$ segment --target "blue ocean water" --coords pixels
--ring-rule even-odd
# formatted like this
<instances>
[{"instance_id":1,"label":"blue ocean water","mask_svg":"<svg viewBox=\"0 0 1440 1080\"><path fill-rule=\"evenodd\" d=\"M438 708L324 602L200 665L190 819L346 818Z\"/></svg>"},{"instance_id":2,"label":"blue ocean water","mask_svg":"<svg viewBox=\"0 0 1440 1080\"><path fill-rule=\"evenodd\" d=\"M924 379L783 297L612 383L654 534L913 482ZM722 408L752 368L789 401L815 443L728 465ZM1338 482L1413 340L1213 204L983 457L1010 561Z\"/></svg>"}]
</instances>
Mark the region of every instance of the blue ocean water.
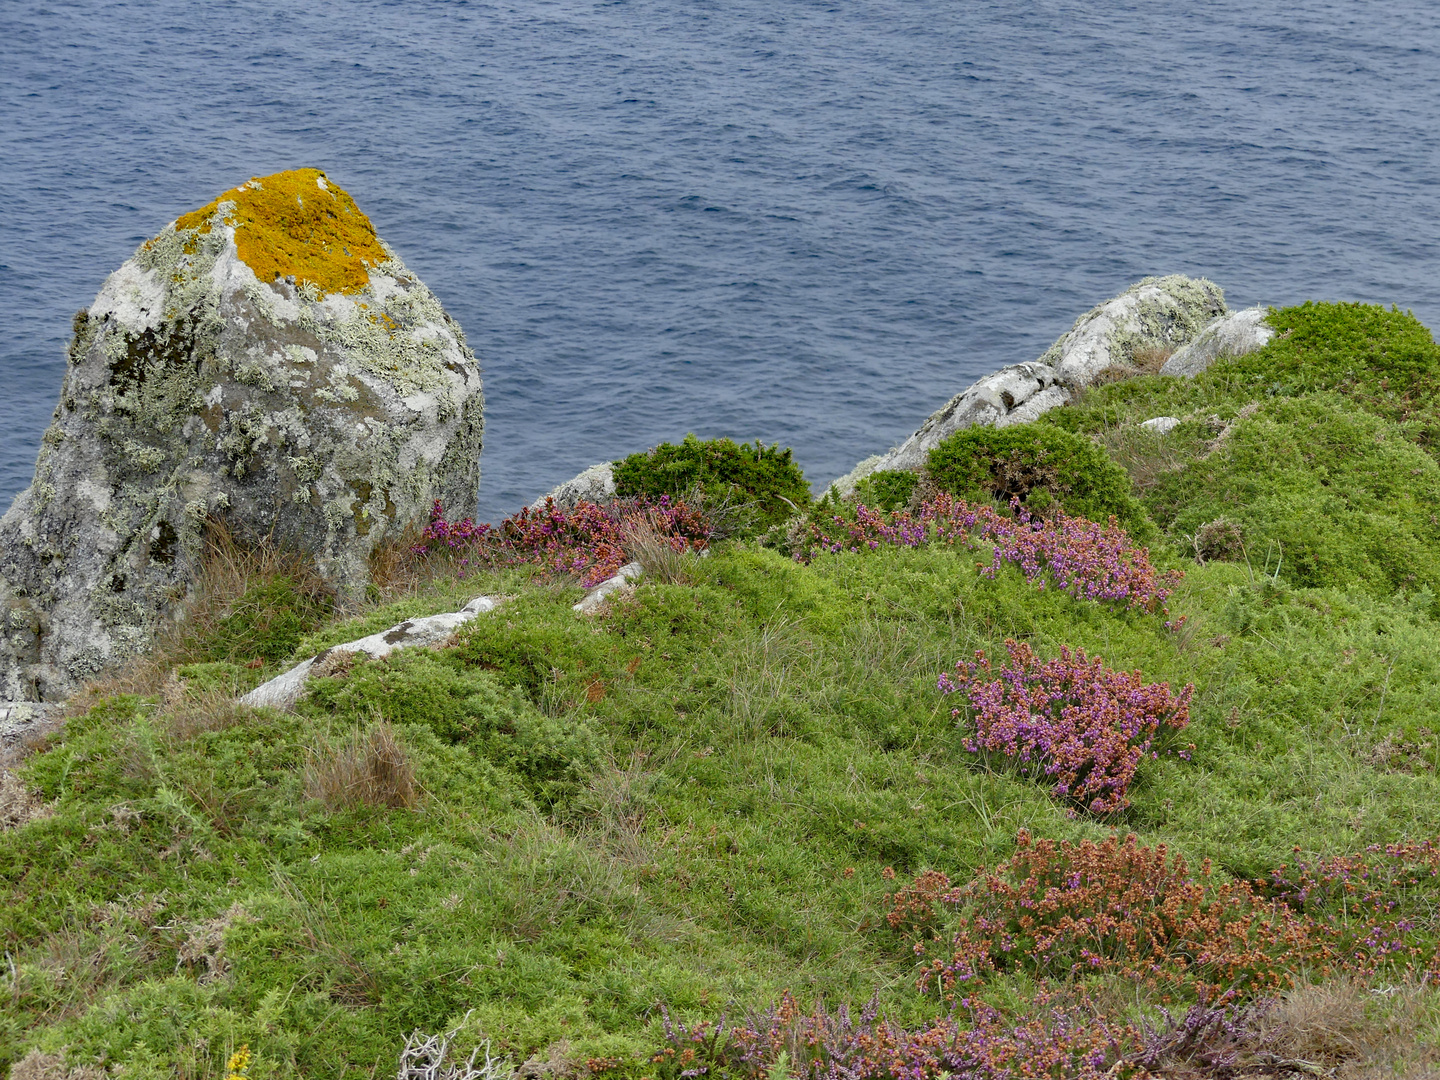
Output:
<instances>
[{"instance_id":1,"label":"blue ocean water","mask_svg":"<svg viewBox=\"0 0 1440 1080\"><path fill-rule=\"evenodd\" d=\"M531 0L509 3L426 0L154 0L33 3L7 0L0 18L0 508L26 483L60 386L71 315L89 304L106 275L163 224L250 176L307 164L327 170L462 323L484 369L488 408L480 513L495 519L592 463L692 432L788 444L817 486L902 439L950 395L999 365L1034 358L1082 312L1143 276L1177 271L1220 281L1233 306L1324 298L1393 302L1440 328L1440 6L1414 0L1204 3L905 0Z\"/></svg>"}]
</instances>

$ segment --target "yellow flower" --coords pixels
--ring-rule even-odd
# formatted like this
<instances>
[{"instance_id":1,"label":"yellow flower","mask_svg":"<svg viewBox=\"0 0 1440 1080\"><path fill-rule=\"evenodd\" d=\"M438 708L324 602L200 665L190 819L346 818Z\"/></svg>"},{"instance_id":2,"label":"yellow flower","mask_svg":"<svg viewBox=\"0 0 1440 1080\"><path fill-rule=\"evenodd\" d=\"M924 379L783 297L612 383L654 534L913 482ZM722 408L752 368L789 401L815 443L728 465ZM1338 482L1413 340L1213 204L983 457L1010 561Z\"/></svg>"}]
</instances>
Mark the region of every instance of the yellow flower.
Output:
<instances>
[{"instance_id":1,"label":"yellow flower","mask_svg":"<svg viewBox=\"0 0 1440 1080\"><path fill-rule=\"evenodd\" d=\"M232 1054L227 1063L227 1075L225 1080L248 1080L248 1070L251 1057L248 1044L244 1044Z\"/></svg>"}]
</instances>

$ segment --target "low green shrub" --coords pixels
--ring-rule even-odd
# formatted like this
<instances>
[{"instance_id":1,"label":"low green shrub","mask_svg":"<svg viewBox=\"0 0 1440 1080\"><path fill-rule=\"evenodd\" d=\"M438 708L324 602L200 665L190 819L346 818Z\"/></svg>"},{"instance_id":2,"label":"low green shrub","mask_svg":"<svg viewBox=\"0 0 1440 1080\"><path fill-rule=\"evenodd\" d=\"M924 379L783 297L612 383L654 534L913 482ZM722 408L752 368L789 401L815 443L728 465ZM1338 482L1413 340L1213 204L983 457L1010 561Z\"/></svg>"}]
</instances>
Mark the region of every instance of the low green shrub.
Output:
<instances>
[{"instance_id":1,"label":"low green shrub","mask_svg":"<svg viewBox=\"0 0 1440 1080\"><path fill-rule=\"evenodd\" d=\"M701 440L690 433L679 445L663 443L648 451L630 455L616 465L614 471L617 494L623 497L682 497L698 488L709 498L734 504L750 504L743 523L743 531L760 532L786 519L810 503L810 489L799 467L793 463L791 449L765 445L757 440L754 444L738 444L728 438Z\"/></svg>"},{"instance_id":2,"label":"low green shrub","mask_svg":"<svg viewBox=\"0 0 1440 1080\"><path fill-rule=\"evenodd\" d=\"M931 451L928 462L929 477L938 489L966 498L981 494L1007 503L1014 497L1040 511L1051 501L1070 513L1104 523L1112 514L1128 529L1143 536L1152 530L1144 509L1131 493L1128 476L1099 447L1082 437L1046 424L1023 424L1005 428L971 427L951 435Z\"/></svg>"},{"instance_id":3,"label":"low green shrub","mask_svg":"<svg viewBox=\"0 0 1440 1080\"><path fill-rule=\"evenodd\" d=\"M920 473L903 470L882 470L871 474L857 482L852 500L871 508L888 512L907 507L920 481Z\"/></svg>"},{"instance_id":4,"label":"low green shrub","mask_svg":"<svg viewBox=\"0 0 1440 1080\"><path fill-rule=\"evenodd\" d=\"M1433 402L1435 381L1440 377L1440 349L1425 326L1410 313L1371 304L1307 302L1297 307L1271 310L1267 320L1279 333L1265 348L1243 357L1223 361L1212 368L1213 376L1245 381L1267 395L1290 396L1322 390L1334 390L1367 400L1370 405L1399 418L1406 414L1417 401Z\"/></svg>"},{"instance_id":5,"label":"low green shrub","mask_svg":"<svg viewBox=\"0 0 1440 1080\"><path fill-rule=\"evenodd\" d=\"M550 717L538 710L519 688L505 686L490 672L466 667L455 657L424 650L408 650L377 661L357 659L350 670L311 680L305 710L317 715L337 715L364 722L377 715L396 725L421 725L449 742L469 744L490 762L523 778L542 802L551 803L576 787L599 759L594 731L583 721Z\"/></svg>"},{"instance_id":6,"label":"low green shrub","mask_svg":"<svg viewBox=\"0 0 1440 1080\"><path fill-rule=\"evenodd\" d=\"M1265 566L1296 586L1358 587L1381 597L1400 589L1440 588L1440 538L1435 523L1440 514L1440 464L1406 438L1402 426L1361 410L1342 396L1328 393L1272 402L1236 424L1212 453L1160 478L1145 499L1157 521L1173 535L1203 538L1221 519L1231 523L1257 573Z\"/></svg>"},{"instance_id":7,"label":"low green shrub","mask_svg":"<svg viewBox=\"0 0 1440 1080\"><path fill-rule=\"evenodd\" d=\"M329 595L288 575L259 580L228 605L226 612L218 619L203 645L199 659L231 662L257 659L267 662L277 662L291 655L303 636L319 627L333 612L334 602Z\"/></svg>"}]
</instances>

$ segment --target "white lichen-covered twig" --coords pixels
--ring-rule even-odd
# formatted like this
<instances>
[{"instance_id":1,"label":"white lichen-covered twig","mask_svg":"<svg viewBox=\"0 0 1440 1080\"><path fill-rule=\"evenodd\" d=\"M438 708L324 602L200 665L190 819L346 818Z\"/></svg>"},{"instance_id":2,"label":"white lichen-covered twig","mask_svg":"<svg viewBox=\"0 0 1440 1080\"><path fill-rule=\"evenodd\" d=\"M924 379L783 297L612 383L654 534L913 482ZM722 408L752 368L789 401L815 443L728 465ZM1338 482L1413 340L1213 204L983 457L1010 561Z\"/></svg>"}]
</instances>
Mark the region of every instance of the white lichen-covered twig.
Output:
<instances>
[{"instance_id":1,"label":"white lichen-covered twig","mask_svg":"<svg viewBox=\"0 0 1440 1080\"><path fill-rule=\"evenodd\" d=\"M476 1046L463 1063L452 1056L452 1047L460 1029L458 1027L444 1034L426 1035L418 1030L409 1035L400 1053L396 1080L510 1080L514 1071L507 1057L492 1056L488 1039ZM477 1066L477 1060L483 1057L483 1063Z\"/></svg>"}]
</instances>

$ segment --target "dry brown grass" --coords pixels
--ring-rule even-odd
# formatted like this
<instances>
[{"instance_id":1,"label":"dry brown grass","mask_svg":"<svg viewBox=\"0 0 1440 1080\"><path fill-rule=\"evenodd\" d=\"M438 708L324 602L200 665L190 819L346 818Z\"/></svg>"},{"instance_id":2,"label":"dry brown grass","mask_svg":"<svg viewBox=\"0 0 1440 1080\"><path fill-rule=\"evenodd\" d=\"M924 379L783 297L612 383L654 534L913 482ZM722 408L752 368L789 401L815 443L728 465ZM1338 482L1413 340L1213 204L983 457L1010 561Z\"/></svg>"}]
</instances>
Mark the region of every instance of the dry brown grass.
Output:
<instances>
[{"instance_id":1,"label":"dry brown grass","mask_svg":"<svg viewBox=\"0 0 1440 1080\"><path fill-rule=\"evenodd\" d=\"M367 734L354 734L338 745L325 748L313 754L304 774L306 795L321 802L330 810L352 809L364 805L398 809L414 808L419 798L414 771L404 747L390 724L382 720Z\"/></svg>"},{"instance_id":2,"label":"dry brown grass","mask_svg":"<svg viewBox=\"0 0 1440 1080\"><path fill-rule=\"evenodd\" d=\"M1157 375L1174 350L1162 347L1143 347L1135 350L1129 360L1111 364L1097 373L1091 379L1089 385L1093 387L1101 386L1145 375Z\"/></svg>"},{"instance_id":3,"label":"dry brown grass","mask_svg":"<svg viewBox=\"0 0 1440 1080\"><path fill-rule=\"evenodd\" d=\"M312 559L280 548L270 537L239 537L223 523L213 520L206 524L204 548L190 597L182 604L177 618L160 629L145 653L82 688L68 703L68 715L81 715L102 699L118 694L163 695L177 665L195 661L197 646L211 636L237 600L258 583L284 577L294 582L298 590L317 596L334 595L329 585L320 577Z\"/></svg>"},{"instance_id":4,"label":"dry brown grass","mask_svg":"<svg viewBox=\"0 0 1440 1080\"><path fill-rule=\"evenodd\" d=\"M1136 370L1137 374L1153 375L1158 374L1163 366L1173 353L1172 349L1164 347L1149 347L1145 348L1137 348L1132 355L1131 364Z\"/></svg>"},{"instance_id":5,"label":"dry brown grass","mask_svg":"<svg viewBox=\"0 0 1440 1080\"><path fill-rule=\"evenodd\" d=\"M1332 1080L1433 1080L1440 1077L1440 989L1409 983L1387 987L1371 987L1358 980L1344 978L1296 988L1278 999L1250 1006L1225 1025L1200 1028L1189 1038L1177 1027L1158 1060L1150 1060L1148 1071L1136 1075L1169 1080L1221 1080L1322 1077Z\"/></svg>"},{"instance_id":6,"label":"dry brown grass","mask_svg":"<svg viewBox=\"0 0 1440 1080\"><path fill-rule=\"evenodd\" d=\"M62 1054L50 1054L33 1049L27 1056L12 1065L9 1072L10 1080L103 1080L108 1075L103 1067L94 1066L68 1067Z\"/></svg>"},{"instance_id":7,"label":"dry brown grass","mask_svg":"<svg viewBox=\"0 0 1440 1080\"><path fill-rule=\"evenodd\" d=\"M371 583L379 600L386 602L413 594L435 579L452 577L460 567L444 548L433 550L422 556L417 556L413 550L420 541L424 526L413 522L400 536L383 542L370 554L368 562Z\"/></svg>"},{"instance_id":8,"label":"dry brown grass","mask_svg":"<svg viewBox=\"0 0 1440 1080\"><path fill-rule=\"evenodd\" d=\"M1260 1040L1274 1060L1313 1063L1333 1073L1337 1080L1378 1080L1382 1077L1440 1077L1440 1048L1435 1045L1440 1032L1440 991L1410 984L1376 990L1352 980L1336 980L1300 988L1286 995L1260 1022Z\"/></svg>"},{"instance_id":9,"label":"dry brown grass","mask_svg":"<svg viewBox=\"0 0 1440 1080\"><path fill-rule=\"evenodd\" d=\"M1155 486L1165 474L1181 469L1204 451L1191 442L1173 435L1161 436L1137 424L1105 430L1098 437L1099 443L1128 474L1137 492L1144 492Z\"/></svg>"},{"instance_id":10,"label":"dry brown grass","mask_svg":"<svg viewBox=\"0 0 1440 1080\"><path fill-rule=\"evenodd\" d=\"M638 521L628 526L625 545L628 557L641 563L647 576L653 581L674 584L693 584L693 576L699 562L699 555L685 545L678 549L673 542L674 538L663 535L650 522Z\"/></svg>"},{"instance_id":11,"label":"dry brown grass","mask_svg":"<svg viewBox=\"0 0 1440 1080\"><path fill-rule=\"evenodd\" d=\"M33 791L9 770L0 769L0 830L19 827L29 822L50 816L53 812L53 806L42 799L39 794Z\"/></svg>"}]
</instances>

